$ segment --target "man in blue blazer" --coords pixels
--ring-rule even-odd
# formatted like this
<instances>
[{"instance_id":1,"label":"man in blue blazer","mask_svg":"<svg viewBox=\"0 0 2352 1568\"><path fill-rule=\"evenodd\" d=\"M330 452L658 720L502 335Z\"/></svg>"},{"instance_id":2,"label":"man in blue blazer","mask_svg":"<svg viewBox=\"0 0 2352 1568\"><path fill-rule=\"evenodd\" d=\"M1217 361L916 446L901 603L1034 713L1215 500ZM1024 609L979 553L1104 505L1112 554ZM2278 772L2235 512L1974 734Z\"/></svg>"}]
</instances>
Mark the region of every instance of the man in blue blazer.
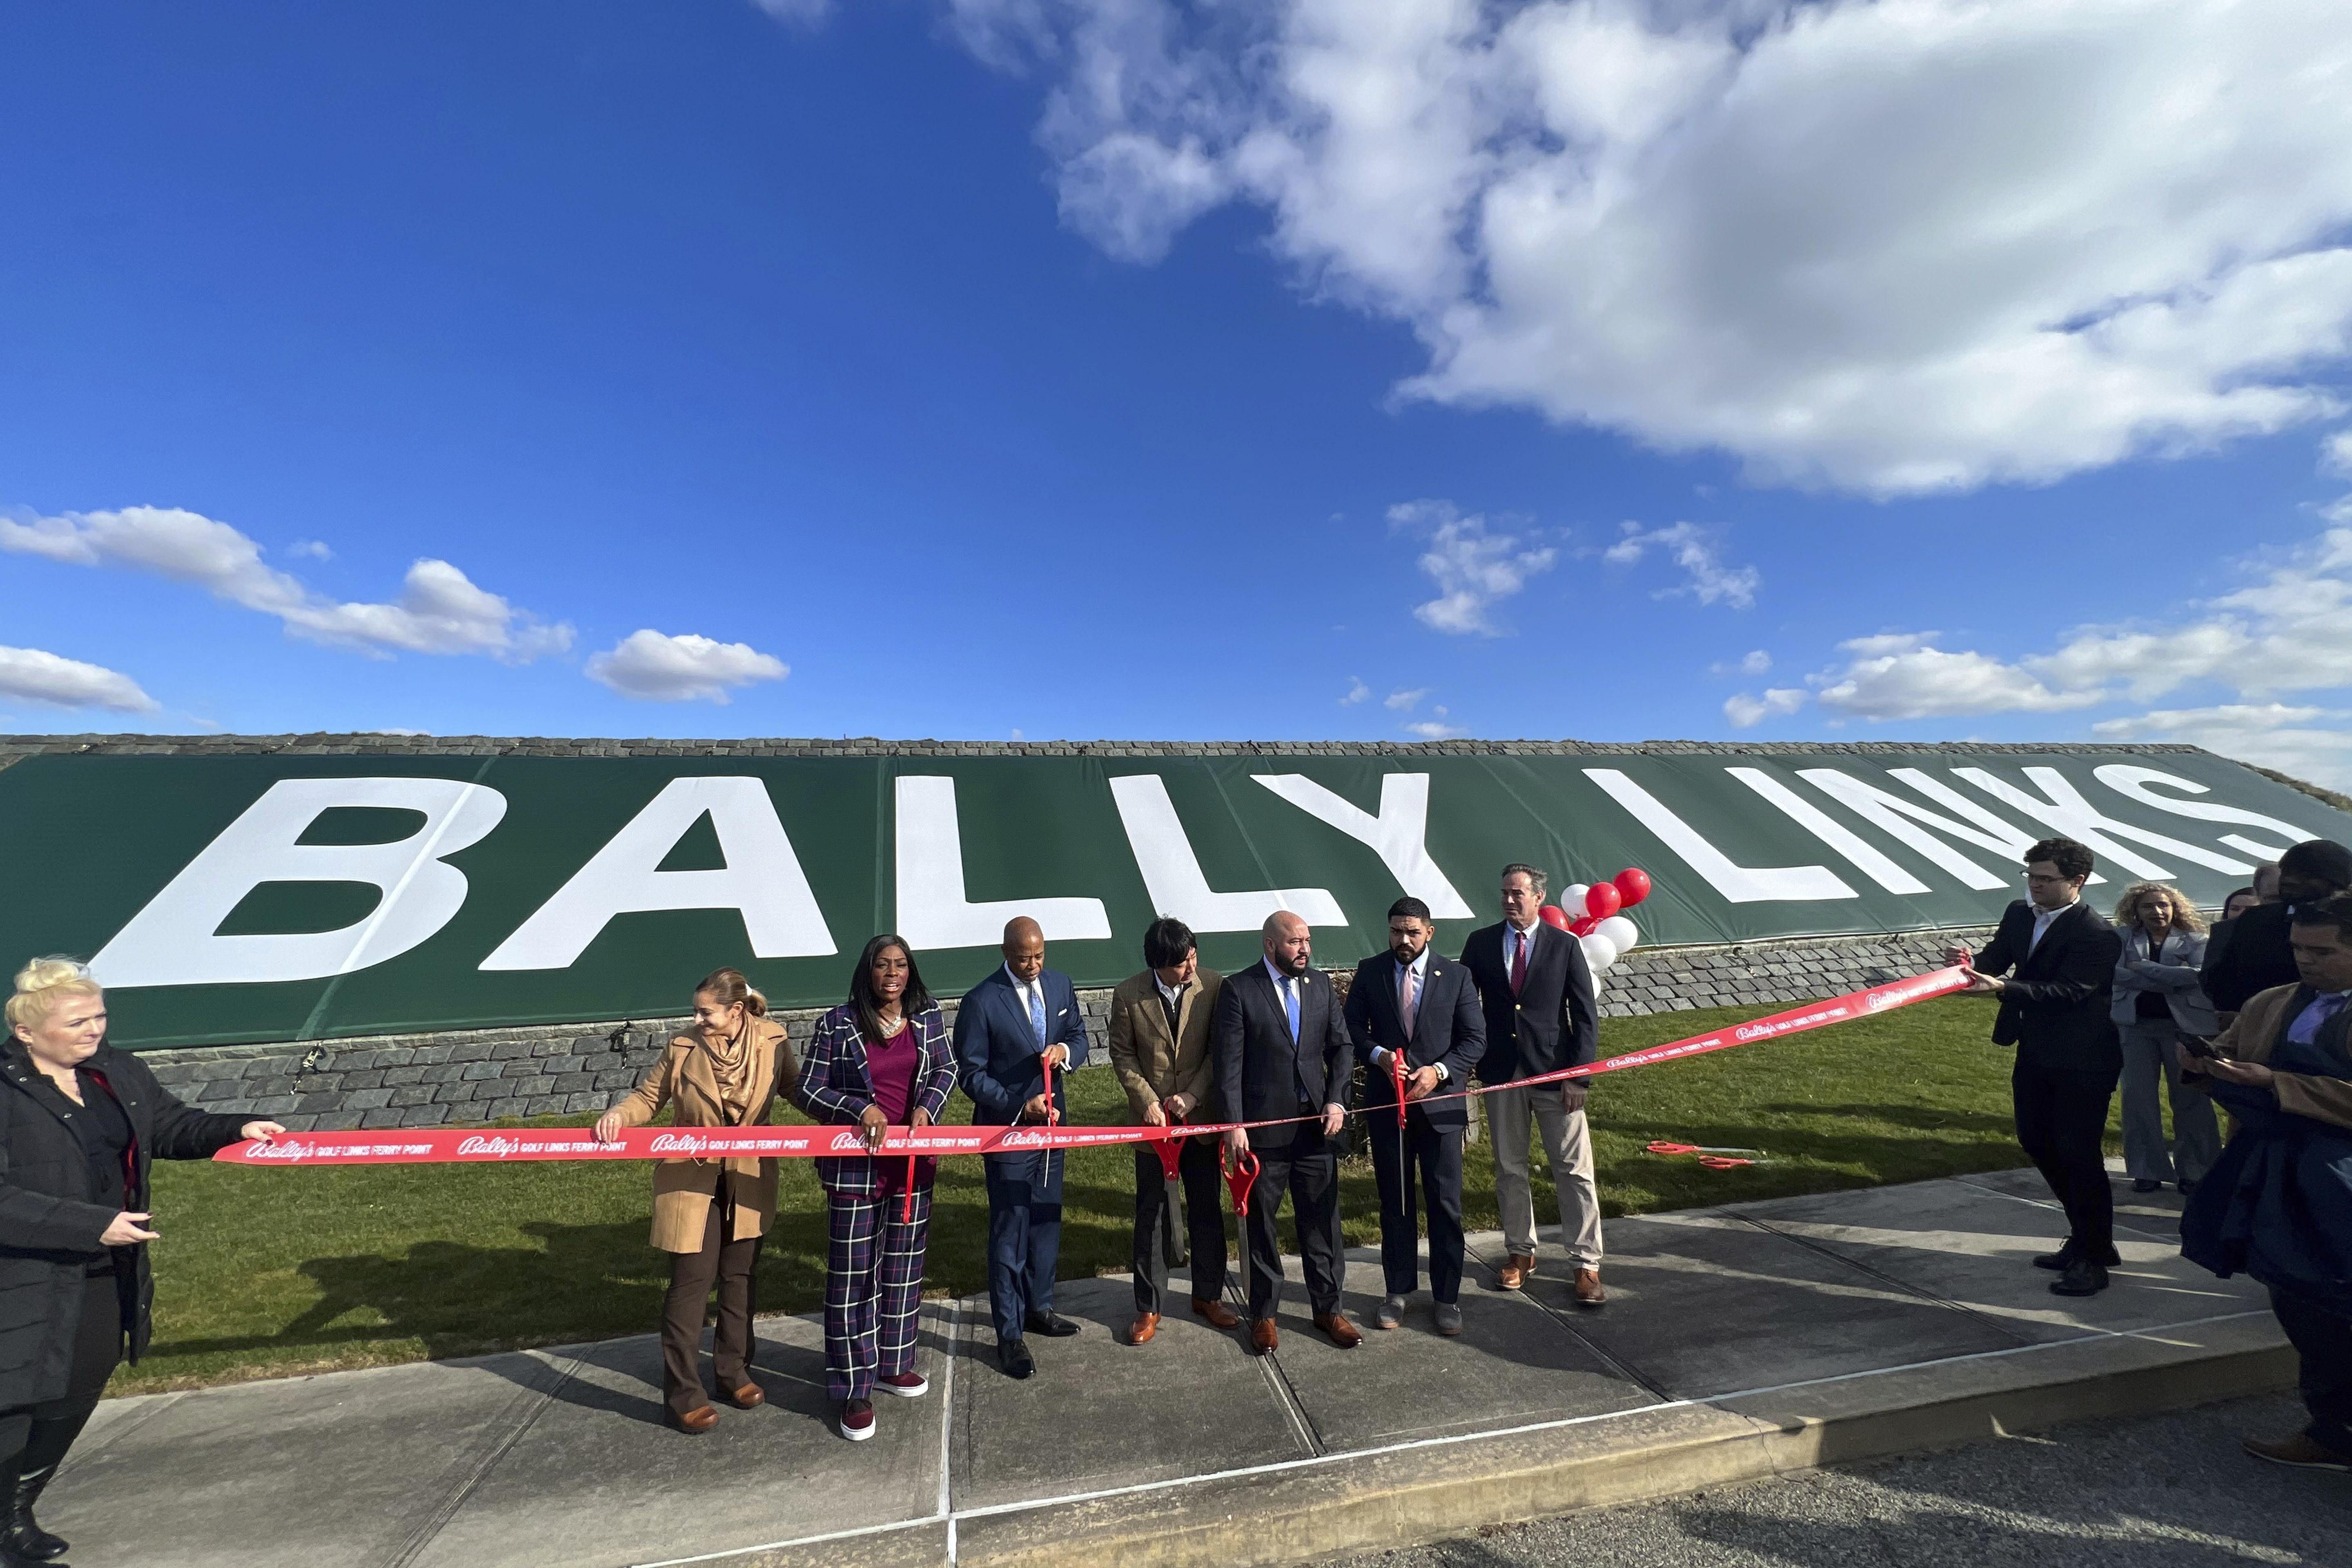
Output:
<instances>
[{"instance_id":1,"label":"man in blue blazer","mask_svg":"<svg viewBox=\"0 0 2352 1568\"><path fill-rule=\"evenodd\" d=\"M1290 1198L1315 1324L1342 1350L1360 1344L1361 1334L1340 1310L1343 1265L1336 1142L1344 1125L1351 1076L1351 1047L1331 980L1311 967L1311 931L1303 918L1285 910L1270 916L1263 926L1263 961L1226 978L1212 1019L1212 1048L1225 1114L1239 1121L1273 1123L1226 1133L1227 1159L1253 1152L1260 1163L1242 1244L1248 1252L1252 1351L1264 1355L1279 1348L1275 1317L1284 1276L1275 1220L1286 1193Z\"/></svg>"},{"instance_id":2,"label":"man in blue blazer","mask_svg":"<svg viewBox=\"0 0 2352 1568\"><path fill-rule=\"evenodd\" d=\"M962 1087L974 1103L974 1124L999 1126L1066 1120L1066 1071L1087 1061L1088 1041L1073 984L1066 975L1045 969L1044 932L1035 921L1024 916L1008 922L1003 942L1003 964L968 992L958 1009L952 1037ZM985 1180L989 1201L989 1289L1001 1363L1010 1376L1025 1379L1035 1370L1025 1332L1058 1338L1076 1333L1077 1326L1052 1311L1062 1212L1063 1157L1059 1150L986 1155ZM1044 1075L1049 1064L1055 1069L1050 1118Z\"/></svg>"},{"instance_id":3,"label":"man in blue blazer","mask_svg":"<svg viewBox=\"0 0 2352 1568\"><path fill-rule=\"evenodd\" d=\"M1463 1268L1462 1164L1468 1104L1461 1096L1486 1048L1486 1024L1470 971L1433 952L1433 919L1424 901L1406 896L1389 910L1390 951L1359 963L1343 1012L1357 1058L1367 1068L1362 1102L1381 1203L1381 1248L1387 1294L1373 1322L1381 1330L1401 1325L1407 1298L1418 1286L1418 1227L1413 1187L1417 1173L1428 1215L1431 1287L1437 1331L1449 1338L1463 1331L1458 1297ZM1397 1079L1403 1077L1403 1120L1400 1122Z\"/></svg>"}]
</instances>

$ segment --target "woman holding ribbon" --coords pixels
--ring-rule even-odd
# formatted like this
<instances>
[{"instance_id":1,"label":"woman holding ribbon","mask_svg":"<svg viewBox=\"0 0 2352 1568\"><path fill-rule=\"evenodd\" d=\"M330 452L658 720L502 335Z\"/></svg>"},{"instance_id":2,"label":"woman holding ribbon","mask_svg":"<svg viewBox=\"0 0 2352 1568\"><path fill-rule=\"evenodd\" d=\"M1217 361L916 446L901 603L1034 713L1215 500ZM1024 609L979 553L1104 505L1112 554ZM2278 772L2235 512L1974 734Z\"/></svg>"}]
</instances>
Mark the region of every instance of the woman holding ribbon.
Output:
<instances>
[{"instance_id":1,"label":"woman holding ribbon","mask_svg":"<svg viewBox=\"0 0 2352 1568\"><path fill-rule=\"evenodd\" d=\"M923 985L908 942L887 933L869 940L851 977L849 1001L821 1017L799 1080L798 1100L825 1124L857 1130L834 1142L865 1152L819 1158L816 1172L829 1196L829 1254L824 1321L829 1395L837 1405L837 1430L849 1440L863 1441L875 1432L874 1390L912 1399L928 1392L928 1380L915 1370L915 1349L935 1161L878 1152L891 1126L920 1129L935 1123L955 1086L956 1072L943 1013Z\"/></svg>"},{"instance_id":2,"label":"woman holding ribbon","mask_svg":"<svg viewBox=\"0 0 2352 1568\"><path fill-rule=\"evenodd\" d=\"M762 1238L773 1221L779 1183L772 1158L666 1158L655 1166L651 1246L671 1254L672 1269L661 1328L666 1410L670 1425L687 1433L708 1432L718 1420L700 1376L699 1344L707 1302L716 1280L719 1310L712 1357L722 1400L746 1410L764 1403L763 1392L749 1373L753 1352L754 1272ZM646 1125L667 1105L674 1105L677 1127L740 1127L768 1124L772 1102L796 1077L797 1065L782 1026L768 1017L765 998L734 968L720 968L695 988L693 1026L675 1037L634 1091L596 1121L595 1137L611 1142L622 1130Z\"/></svg>"},{"instance_id":3,"label":"woman holding ribbon","mask_svg":"<svg viewBox=\"0 0 2352 1568\"><path fill-rule=\"evenodd\" d=\"M101 989L84 966L68 959L44 957L20 970L5 1009L9 1036L0 1052L0 1500L8 1510L0 1538L0 1564L39 1563L62 1555L68 1544L35 1523L33 1506L91 1413L124 1349L135 1363L150 1342L152 1280L146 1244L155 1239L148 1177L152 1158L202 1159L239 1140L267 1141L285 1130L274 1121L247 1121L194 1110L163 1089L140 1058L106 1044L108 1016Z\"/></svg>"}]
</instances>

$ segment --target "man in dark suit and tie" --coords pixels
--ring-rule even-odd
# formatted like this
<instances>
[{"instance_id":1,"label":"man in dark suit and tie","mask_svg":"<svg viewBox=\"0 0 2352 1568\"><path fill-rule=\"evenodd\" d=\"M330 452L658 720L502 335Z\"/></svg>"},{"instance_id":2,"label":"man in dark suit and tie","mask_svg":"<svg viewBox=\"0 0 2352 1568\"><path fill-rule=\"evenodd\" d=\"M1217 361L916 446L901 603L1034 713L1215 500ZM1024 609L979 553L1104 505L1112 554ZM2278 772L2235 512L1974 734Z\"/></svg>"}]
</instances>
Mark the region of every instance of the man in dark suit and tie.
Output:
<instances>
[{"instance_id":1,"label":"man in dark suit and tie","mask_svg":"<svg viewBox=\"0 0 2352 1568\"><path fill-rule=\"evenodd\" d=\"M1340 1310L1343 1265L1335 1141L1344 1126L1351 1070L1350 1043L1330 979L1311 967L1311 934L1306 921L1286 910L1269 916L1262 930L1263 961L1225 980L1211 1028L1220 1090L1227 1116L1241 1121L1275 1121L1276 1125L1226 1133L1227 1158L1254 1153L1260 1163L1244 1239L1249 1259L1251 1344L1257 1353L1272 1352L1279 1343L1274 1316L1284 1276L1275 1220L1285 1194L1289 1195L1316 1326L1342 1350L1360 1344L1360 1333Z\"/></svg>"},{"instance_id":2,"label":"man in dark suit and tie","mask_svg":"<svg viewBox=\"0 0 2352 1568\"><path fill-rule=\"evenodd\" d=\"M974 1124L1044 1123L1066 1117L1066 1071L1087 1059L1087 1037L1073 984L1066 976L1045 968L1045 938L1035 920L1016 917L1004 928L1003 965L971 990L958 1007L952 1040L963 1089L974 1102ZM1052 1311L1062 1211L1063 1155L1057 1150L986 1155L984 1162L989 1204L989 1289L1001 1363L1012 1377L1027 1378L1035 1370L1024 1332L1059 1338L1077 1332L1076 1325ZM1050 1109L1044 1079L1049 1065L1055 1069Z\"/></svg>"},{"instance_id":3,"label":"man in dark suit and tie","mask_svg":"<svg viewBox=\"0 0 2352 1568\"><path fill-rule=\"evenodd\" d=\"M2036 843L2025 854L2027 899L2012 902L1980 955L1955 947L1947 955L1969 975L1969 992L2000 998L1991 1037L1995 1044L2017 1046L2011 1091L2018 1139L2066 1212L2071 1235L2059 1250L2032 1260L2061 1274L2050 1289L2065 1296L2089 1296L2107 1288L2107 1268L2121 1261L2113 1246L2112 1194L2104 1159L2103 1136L2122 1066L2121 1044L2111 1013L2114 975L2124 944L2108 921L2079 897L2095 864L2091 850L2072 839L2054 837Z\"/></svg>"},{"instance_id":4,"label":"man in dark suit and tie","mask_svg":"<svg viewBox=\"0 0 2352 1568\"><path fill-rule=\"evenodd\" d=\"M1463 1267L1462 1163L1468 1104L1461 1095L1486 1048L1486 1025L1469 970L1430 951L1434 921L1424 901L1406 896L1389 910L1390 951L1360 963L1344 1008L1356 1055L1367 1069L1362 1102L1381 1202L1382 1258L1386 1295L1374 1321L1380 1330L1398 1328L1418 1279L1418 1229L1414 1185L1417 1175L1428 1215L1430 1279L1437 1331L1450 1338L1463 1330L1458 1297ZM1403 1079L1403 1108L1400 1121L1399 1076Z\"/></svg>"},{"instance_id":5,"label":"man in dark suit and tie","mask_svg":"<svg viewBox=\"0 0 2352 1568\"><path fill-rule=\"evenodd\" d=\"M1475 982L1484 1006L1487 1045L1479 1077L1494 1089L1486 1096L1507 1257L1496 1281L1502 1289L1517 1289L1536 1266L1536 1226L1530 1176L1530 1131L1540 1131L1549 1158L1576 1302L1597 1309L1608 1300L1601 1280L1602 1238L1583 1080L1526 1086L1517 1081L1594 1061L1598 1049L1597 1011L1589 965L1579 940L1538 919L1548 881L1541 869L1516 862L1505 868L1501 879L1502 923L1475 931L1466 939L1461 960Z\"/></svg>"}]
</instances>

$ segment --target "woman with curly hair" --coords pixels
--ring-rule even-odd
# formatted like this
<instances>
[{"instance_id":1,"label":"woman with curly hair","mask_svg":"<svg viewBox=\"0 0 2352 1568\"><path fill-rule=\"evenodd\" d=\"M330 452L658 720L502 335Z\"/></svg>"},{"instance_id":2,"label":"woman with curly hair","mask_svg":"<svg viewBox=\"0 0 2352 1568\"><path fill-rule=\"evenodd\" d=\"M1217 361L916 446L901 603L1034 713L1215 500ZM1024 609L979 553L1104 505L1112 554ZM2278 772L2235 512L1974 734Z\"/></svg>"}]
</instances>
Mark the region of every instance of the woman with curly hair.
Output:
<instances>
[{"instance_id":1,"label":"woman with curly hair","mask_svg":"<svg viewBox=\"0 0 2352 1568\"><path fill-rule=\"evenodd\" d=\"M2207 947L2204 921L2183 893L2166 883L2138 882L2124 890L2114 918L2125 942L2116 968L2113 1010L2123 1050L2122 1109L2126 1169L2137 1192L2152 1192L2176 1178L2183 1194L2192 1190L2220 1153L2219 1132L2210 1100L2193 1081L2184 1081L2179 1035L2211 1038L2220 1023L2198 980ZM2164 1084L2171 1104L2174 1137L2168 1148L2158 1100L2158 1082Z\"/></svg>"}]
</instances>

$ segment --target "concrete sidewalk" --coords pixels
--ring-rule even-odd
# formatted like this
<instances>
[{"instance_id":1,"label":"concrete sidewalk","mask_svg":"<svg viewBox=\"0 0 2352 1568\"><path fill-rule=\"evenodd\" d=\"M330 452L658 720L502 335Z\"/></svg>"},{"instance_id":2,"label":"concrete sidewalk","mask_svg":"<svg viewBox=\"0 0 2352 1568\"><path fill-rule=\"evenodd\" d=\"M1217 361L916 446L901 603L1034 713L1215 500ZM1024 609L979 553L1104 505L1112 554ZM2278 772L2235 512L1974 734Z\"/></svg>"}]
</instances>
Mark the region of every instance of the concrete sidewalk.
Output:
<instances>
[{"instance_id":1,"label":"concrete sidewalk","mask_svg":"<svg viewBox=\"0 0 2352 1568\"><path fill-rule=\"evenodd\" d=\"M1064 1283L1059 1310L1085 1325L1076 1340L1035 1342L1039 1375L1017 1384L997 1371L983 1302L940 1303L924 1333L928 1399L879 1402L877 1438L852 1446L829 1429L818 1325L810 1319L764 1319L758 1367L772 1403L690 1438L659 1425L657 1348L651 1338L108 1401L43 1504L44 1522L72 1540L79 1568L480 1568L484 1565L1088 1563L1280 1563L2063 1421L2190 1405L2290 1384L2294 1364L2256 1286L2214 1280L2178 1258L2175 1195L2116 1193L2123 1265L2106 1294L2070 1302L2026 1262L2062 1229L2035 1173L2021 1171L1610 1222L1609 1307L1579 1310L1554 1251L1523 1293L1491 1290L1499 1237L1477 1237L1460 1340L1434 1336L1423 1296L1403 1328L1343 1353L1311 1330L1298 1289L1286 1299L1281 1352L1264 1360L1187 1315L1141 1349L1118 1342L1134 1310L1125 1278ZM1350 1254L1349 1311L1365 1325L1382 1291L1375 1256Z\"/></svg>"}]
</instances>

